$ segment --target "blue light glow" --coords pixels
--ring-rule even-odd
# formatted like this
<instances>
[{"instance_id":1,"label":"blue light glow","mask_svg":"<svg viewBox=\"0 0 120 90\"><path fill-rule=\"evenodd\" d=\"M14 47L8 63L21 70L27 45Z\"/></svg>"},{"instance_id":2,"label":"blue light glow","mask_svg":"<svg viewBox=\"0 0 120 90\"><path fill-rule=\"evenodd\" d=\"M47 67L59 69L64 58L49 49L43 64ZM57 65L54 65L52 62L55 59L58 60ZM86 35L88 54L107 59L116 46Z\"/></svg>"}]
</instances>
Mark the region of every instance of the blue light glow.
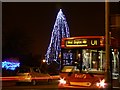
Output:
<instances>
[{"instance_id":1,"label":"blue light glow","mask_svg":"<svg viewBox=\"0 0 120 90\"><path fill-rule=\"evenodd\" d=\"M57 15L57 16L53 29L50 42L48 47L47 52L45 56L47 62L50 63L54 60L57 60L55 61L60 62L60 57L59 57L61 54L61 42L62 38L65 38L70 37L69 29L65 16L62 11L62 9L60 9Z\"/></svg>"},{"instance_id":2,"label":"blue light glow","mask_svg":"<svg viewBox=\"0 0 120 90\"><path fill-rule=\"evenodd\" d=\"M20 63L18 62L13 62L5 61L3 62L2 63L2 68L6 68L8 71L8 69L11 70L15 70L17 66L18 68L20 65Z\"/></svg>"}]
</instances>

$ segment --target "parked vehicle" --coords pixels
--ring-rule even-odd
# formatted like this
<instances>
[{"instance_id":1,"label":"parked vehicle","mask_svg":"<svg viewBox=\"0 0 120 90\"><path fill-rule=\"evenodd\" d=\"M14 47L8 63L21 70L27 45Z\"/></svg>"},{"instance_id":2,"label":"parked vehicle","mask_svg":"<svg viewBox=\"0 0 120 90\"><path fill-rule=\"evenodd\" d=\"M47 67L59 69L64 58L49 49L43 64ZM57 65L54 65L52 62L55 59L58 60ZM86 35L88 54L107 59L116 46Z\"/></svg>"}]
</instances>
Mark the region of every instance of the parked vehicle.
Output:
<instances>
[{"instance_id":1,"label":"parked vehicle","mask_svg":"<svg viewBox=\"0 0 120 90\"><path fill-rule=\"evenodd\" d=\"M24 82L29 82L33 85L36 85L37 82L47 82L51 81L50 75L49 74L45 72L41 72L41 71L39 67L23 67L19 68L19 69L17 73L17 75L18 79L16 83L18 84Z\"/></svg>"}]
</instances>

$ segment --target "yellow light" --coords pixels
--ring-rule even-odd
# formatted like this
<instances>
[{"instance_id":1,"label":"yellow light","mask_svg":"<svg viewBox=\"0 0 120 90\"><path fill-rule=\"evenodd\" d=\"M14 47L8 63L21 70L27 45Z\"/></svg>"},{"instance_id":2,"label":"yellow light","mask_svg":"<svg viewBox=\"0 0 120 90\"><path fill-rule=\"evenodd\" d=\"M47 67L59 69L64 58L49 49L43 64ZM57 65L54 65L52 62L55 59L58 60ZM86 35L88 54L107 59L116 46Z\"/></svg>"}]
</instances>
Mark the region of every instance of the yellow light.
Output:
<instances>
[{"instance_id":1,"label":"yellow light","mask_svg":"<svg viewBox=\"0 0 120 90\"><path fill-rule=\"evenodd\" d=\"M82 42L86 44L88 42L86 40L82 40L84 41Z\"/></svg>"},{"instance_id":2,"label":"yellow light","mask_svg":"<svg viewBox=\"0 0 120 90\"><path fill-rule=\"evenodd\" d=\"M24 78L27 79L32 79L30 78Z\"/></svg>"},{"instance_id":3,"label":"yellow light","mask_svg":"<svg viewBox=\"0 0 120 90\"><path fill-rule=\"evenodd\" d=\"M80 58L80 54L78 54L79 59Z\"/></svg>"},{"instance_id":4,"label":"yellow light","mask_svg":"<svg viewBox=\"0 0 120 90\"><path fill-rule=\"evenodd\" d=\"M76 64L77 64L77 62L73 62Z\"/></svg>"},{"instance_id":5,"label":"yellow light","mask_svg":"<svg viewBox=\"0 0 120 90\"><path fill-rule=\"evenodd\" d=\"M43 60L43 62L46 62L46 60Z\"/></svg>"}]
</instances>

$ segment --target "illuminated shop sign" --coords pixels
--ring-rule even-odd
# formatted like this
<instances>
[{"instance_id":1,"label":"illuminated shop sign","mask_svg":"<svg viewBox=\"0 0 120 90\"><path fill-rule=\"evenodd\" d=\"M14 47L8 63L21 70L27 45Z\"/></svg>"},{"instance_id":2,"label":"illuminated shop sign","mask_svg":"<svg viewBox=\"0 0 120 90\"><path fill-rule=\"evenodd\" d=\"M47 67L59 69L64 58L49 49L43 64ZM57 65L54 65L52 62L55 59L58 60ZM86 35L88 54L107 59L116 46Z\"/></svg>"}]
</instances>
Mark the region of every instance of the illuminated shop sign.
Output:
<instances>
[{"instance_id":1,"label":"illuminated shop sign","mask_svg":"<svg viewBox=\"0 0 120 90\"><path fill-rule=\"evenodd\" d=\"M100 46L100 39L72 39L70 40L71 39L65 41L66 48L67 47L81 47L94 46Z\"/></svg>"}]
</instances>

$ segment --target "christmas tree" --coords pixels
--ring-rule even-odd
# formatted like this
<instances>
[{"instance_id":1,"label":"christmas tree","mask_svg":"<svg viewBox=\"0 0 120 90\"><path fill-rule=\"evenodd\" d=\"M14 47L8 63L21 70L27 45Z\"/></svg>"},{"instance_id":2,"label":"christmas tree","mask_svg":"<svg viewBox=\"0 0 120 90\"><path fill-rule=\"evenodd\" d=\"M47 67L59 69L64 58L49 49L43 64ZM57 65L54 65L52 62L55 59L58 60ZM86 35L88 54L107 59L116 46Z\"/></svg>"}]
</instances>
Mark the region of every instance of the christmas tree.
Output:
<instances>
[{"instance_id":1,"label":"christmas tree","mask_svg":"<svg viewBox=\"0 0 120 90\"><path fill-rule=\"evenodd\" d=\"M69 29L65 16L62 11L62 9L60 9L57 15L57 16L53 29L50 42L45 56L47 63L52 63L52 61L57 61L55 62L60 63L61 48L61 42L62 38L65 38L70 37Z\"/></svg>"}]
</instances>

